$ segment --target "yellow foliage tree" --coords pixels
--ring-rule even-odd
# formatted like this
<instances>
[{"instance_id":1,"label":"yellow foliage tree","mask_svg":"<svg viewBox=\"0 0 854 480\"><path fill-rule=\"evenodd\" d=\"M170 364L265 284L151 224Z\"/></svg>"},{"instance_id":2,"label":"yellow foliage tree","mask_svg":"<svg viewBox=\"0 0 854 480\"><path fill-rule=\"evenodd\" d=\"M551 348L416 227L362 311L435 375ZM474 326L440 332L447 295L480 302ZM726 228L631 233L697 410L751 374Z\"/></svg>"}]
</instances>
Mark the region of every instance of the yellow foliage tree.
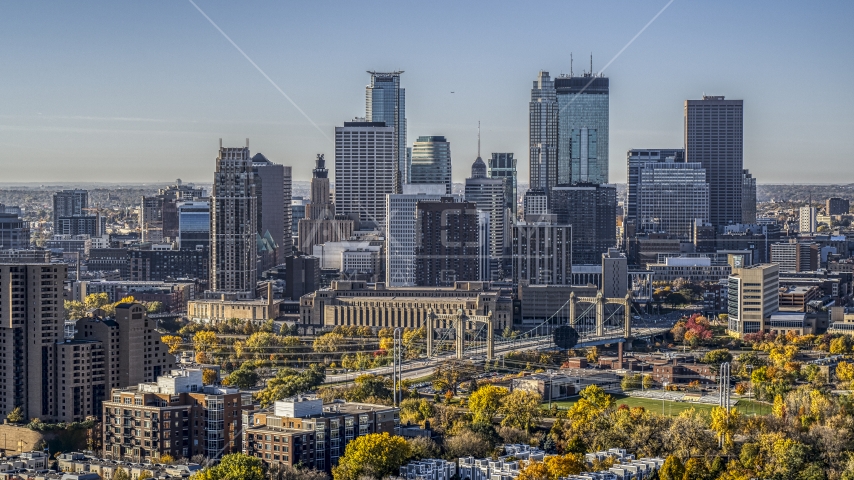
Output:
<instances>
[{"instance_id":1,"label":"yellow foliage tree","mask_svg":"<svg viewBox=\"0 0 854 480\"><path fill-rule=\"evenodd\" d=\"M854 378L854 364L845 361L841 361L837 366L836 371L836 375L839 381L844 382L851 382Z\"/></svg>"},{"instance_id":2,"label":"yellow foliage tree","mask_svg":"<svg viewBox=\"0 0 854 480\"><path fill-rule=\"evenodd\" d=\"M166 345L170 354L176 354L178 351L183 341L182 337L175 335L165 335L161 337L161 342Z\"/></svg>"},{"instance_id":3,"label":"yellow foliage tree","mask_svg":"<svg viewBox=\"0 0 854 480\"><path fill-rule=\"evenodd\" d=\"M347 444L344 454L332 471L334 480L358 480L364 476L369 476L375 478L383 478L398 471L399 467L409 458L411 450L409 445L403 437L390 435L385 432L381 434L370 434L358 437Z\"/></svg>"},{"instance_id":4,"label":"yellow foliage tree","mask_svg":"<svg viewBox=\"0 0 854 480\"><path fill-rule=\"evenodd\" d=\"M472 413L474 423L486 423L491 424L493 418L501 406L501 402L509 393L506 388L488 385L479 388L469 396L469 408Z\"/></svg>"},{"instance_id":5,"label":"yellow foliage tree","mask_svg":"<svg viewBox=\"0 0 854 480\"><path fill-rule=\"evenodd\" d=\"M213 385L217 383L218 377L216 370L208 368L202 370L203 385Z\"/></svg>"},{"instance_id":6,"label":"yellow foliage tree","mask_svg":"<svg viewBox=\"0 0 854 480\"><path fill-rule=\"evenodd\" d=\"M217 342L217 337L215 333L211 331L199 331L194 334L193 338L193 342L194 348L197 352L208 352Z\"/></svg>"}]
</instances>

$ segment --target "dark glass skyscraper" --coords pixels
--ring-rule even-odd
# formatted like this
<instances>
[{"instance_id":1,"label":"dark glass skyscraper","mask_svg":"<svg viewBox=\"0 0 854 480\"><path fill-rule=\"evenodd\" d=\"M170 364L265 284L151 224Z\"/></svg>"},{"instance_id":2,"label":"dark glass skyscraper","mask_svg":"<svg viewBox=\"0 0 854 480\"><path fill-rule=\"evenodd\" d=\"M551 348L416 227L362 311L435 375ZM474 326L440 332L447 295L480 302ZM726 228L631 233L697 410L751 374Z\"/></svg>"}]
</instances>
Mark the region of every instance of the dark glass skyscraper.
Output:
<instances>
[{"instance_id":1,"label":"dark glass skyscraper","mask_svg":"<svg viewBox=\"0 0 854 480\"><path fill-rule=\"evenodd\" d=\"M450 144L444 136L420 136L413 145L409 169L409 177L406 183L415 184L444 184L446 188L445 194L449 195L452 193L451 160Z\"/></svg>"},{"instance_id":2,"label":"dark glass skyscraper","mask_svg":"<svg viewBox=\"0 0 854 480\"><path fill-rule=\"evenodd\" d=\"M407 152L406 145L405 90L400 87L400 76L404 71L385 72L367 71L371 76L371 82L366 88L366 122L384 122L386 126L394 127L394 153L397 164L397 168L395 172L395 189L393 193L402 193L402 185L408 176L406 169Z\"/></svg>"},{"instance_id":3,"label":"dark glass skyscraper","mask_svg":"<svg viewBox=\"0 0 854 480\"><path fill-rule=\"evenodd\" d=\"M608 183L609 113L609 78L586 74L580 77L559 77L554 80L558 110L558 184L588 183L599 184Z\"/></svg>"},{"instance_id":4,"label":"dark glass skyscraper","mask_svg":"<svg viewBox=\"0 0 854 480\"><path fill-rule=\"evenodd\" d=\"M583 183L570 186L558 186L553 188L548 200L551 213L556 215L558 224L572 225L572 264L600 264L601 255L616 245L616 188L612 186Z\"/></svg>"},{"instance_id":5,"label":"dark glass skyscraper","mask_svg":"<svg viewBox=\"0 0 854 480\"><path fill-rule=\"evenodd\" d=\"M684 106L685 154L687 162L700 162L705 170L710 189L710 223L717 227L733 224L742 223L743 167L743 100L727 100L722 96L703 96L703 100L686 100Z\"/></svg>"}]
</instances>

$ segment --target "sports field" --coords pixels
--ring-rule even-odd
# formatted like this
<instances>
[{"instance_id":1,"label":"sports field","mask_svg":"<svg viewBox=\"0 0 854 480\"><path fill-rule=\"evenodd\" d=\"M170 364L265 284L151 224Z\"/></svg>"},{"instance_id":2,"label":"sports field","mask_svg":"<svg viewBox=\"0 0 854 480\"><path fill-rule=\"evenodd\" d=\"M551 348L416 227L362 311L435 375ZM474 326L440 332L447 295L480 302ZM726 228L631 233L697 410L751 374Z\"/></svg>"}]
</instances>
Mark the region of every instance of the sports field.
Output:
<instances>
[{"instance_id":1,"label":"sports field","mask_svg":"<svg viewBox=\"0 0 854 480\"><path fill-rule=\"evenodd\" d=\"M681 402L661 400L646 398L632 397L620 394L612 394L616 401L617 405L624 404L630 407L643 407L650 410L658 412L662 412L666 415L678 415L679 413L692 407L699 412L709 413L714 406L709 404L701 403ZM770 405L754 401L741 399L735 407L744 415L753 415L770 413ZM574 399L551 402L560 408L565 409L573 405L578 399ZM548 407L548 401L543 405Z\"/></svg>"}]
</instances>

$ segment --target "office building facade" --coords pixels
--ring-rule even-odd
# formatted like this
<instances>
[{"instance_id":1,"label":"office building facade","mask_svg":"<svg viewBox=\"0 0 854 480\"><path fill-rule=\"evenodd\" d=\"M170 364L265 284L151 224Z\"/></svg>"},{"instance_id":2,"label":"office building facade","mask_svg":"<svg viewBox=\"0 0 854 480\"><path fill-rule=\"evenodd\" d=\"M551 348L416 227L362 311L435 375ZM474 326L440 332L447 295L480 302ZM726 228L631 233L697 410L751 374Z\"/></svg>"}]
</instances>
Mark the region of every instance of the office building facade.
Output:
<instances>
[{"instance_id":1,"label":"office building facade","mask_svg":"<svg viewBox=\"0 0 854 480\"><path fill-rule=\"evenodd\" d=\"M740 338L747 334L754 334L764 331L764 322L779 310L779 267L775 264L759 264L742 268L734 268L728 279L728 334Z\"/></svg>"},{"instance_id":2,"label":"office building facade","mask_svg":"<svg viewBox=\"0 0 854 480\"><path fill-rule=\"evenodd\" d=\"M487 177L494 179L504 179L505 183L505 195L506 207L509 211L513 220L517 215L517 205L518 201L516 161L512 153L492 153L491 157L487 161Z\"/></svg>"},{"instance_id":3,"label":"office building facade","mask_svg":"<svg viewBox=\"0 0 854 480\"><path fill-rule=\"evenodd\" d=\"M174 184L159 190L156 196L143 196L140 207L139 222L143 241L159 243L165 241L174 241L179 235L180 222L177 204L181 202L198 201L205 197L205 190L192 184L185 184L179 180Z\"/></svg>"},{"instance_id":4,"label":"office building facade","mask_svg":"<svg viewBox=\"0 0 854 480\"><path fill-rule=\"evenodd\" d=\"M558 160L558 106L554 82L547 71L540 71L537 78L533 83L529 105L529 188L546 191L559 183ZM568 170L564 175L568 184Z\"/></svg>"},{"instance_id":5,"label":"office building facade","mask_svg":"<svg viewBox=\"0 0 854 480\"><path fill-rule=\"evenodd\" d=\"M293 246L291 234L292 217L290 207L292 191L292 167L273 163L262 154L257 152L252 158L252 168L254 176L257 218L257 234L262 237L269 235L273 239L275 252L275 264L283 264L285 258L293 254Z\"/></svg>"},{"instance_id":6,"label":"office building facade","mask_svg":"<svg viewBox=\"0 0 854 480\"><path fill-rule=\"evenodd\" d=\"M516 223L513 229L512 255L513 263L513 285L570 285L572 280L572 226L547 223L526 223Z\"/></svg>"},{"instance_id":7,"label":"office building facade","mask_svg":"<svg viewBox=\"0 0 854 480\"><path fill-rule=\"evenodd\" d=\"M58 224L59 217L71 217L88 215L87 211L88 207L88 190L75 189L73 190L65 190L57 192L53 195L53 219L54 225Z\"/></svg>"},{"instance_id":8,"label":"office building facade","mask_svg":"<svg viewBox=\"0 0 854 480\"><path fill-rule=\"evenodd\" d=\"M616 245L616 188L611 186L590 184L577 184L570 186L558 186L553 188L549 200L551 214L555 215L558 223L573 226L572 259L574 264L600 264L601 255Z\"/></svg>"},{"instance_id":9,"label":"office building facade","mask_svg":"<svg viewBox=\"0 0 854 480\"><path fill-rule=\"evenodd\" d=\"M480 245L478 238L478 212L474 202L457 202L451 197L442 197L440 201L426 202L419 201L416 205L415 232L416 243L415 262L415 284L421 286L448 287L459 281L475 281L479 280L478 264Z\"/></svg>"},{"instance_id":10,"label":"office building facade","mask_svg":"<svg viewBox=\"0 0 854 480\"><path fill-rule=\"evenodd\" d=\"M757 215L757 191L756 180L748 169L743 170L742 183L742 224L755 224Z\"/></svg>"},{"instance_id":11,"label":"office building facade","mask_svg":"<svg viewBox=\"0 0 854 480\"><path fill-rule=\"evenodd\" d=\"M211 224L210 205L208 201L179 201L176 206L178 215L178 233L177 238L179 249L184 250L209 250L210 246L210 226Z\"/></svg>"},{"instance_id":12,"label":"office building facade","mask_svg":"<svg viewBox=\"0 0 854 480\"><path fill-rule=\"evenodd\" d=\"M405 89L400 87L400 76L404 71L383 72L367 71L371 75L370 83L366 88L366 112L365 121L370 122L381 122L393 130L392 153L396 165L392 170L393 191L386 193L401 193L404 179L408 178L407 165L407 131L405 111ZM339 184L336 176L336 189Z\"/></svg>"},{"instance_id":13,"label":"office building facade","mask_svg":"<svg viewBox=\"0 0 854 480\"><path fill-rule=\"evenodd\" d=\"M445 184L425 185L427 184L415 185L409 184L404 186L404 194L387 194L387 225L385 234L386 250L385 260L386 264L386 285L393 287L414 286L416 282L416 251L418 240L416 233L416 205L420 202L434 202L439 200L445 195Z\"/></svg>"},{"instance_id":14,"label":"office building facade","mask_svg":"<svg viewBox=\"0 0 854 480\"><path fill-rule=\"evenodd\" d=\"M686 100L684 106L685 152L686 162L700 162L706 171L706 178L710 188L710 223L719 228L726 225L742 223L743 167L743 100L727 100L722 96L703 96L703 100Z\"/></svg>"},{"instance_id":15,"label":"office building facade","mask_svg":"<svg viewBox=\"0 0 854 480\"><path fill-rule=\"evenodd\" d=\"M678 163L667 161L644 163L638 166L636 198L636 222L639 231L663 232L691 239L695 221L707 222L709 217L709 186L706 182L705 171L699 163Z\"/></svg>"},{"instance_id":16,"label":"office building facade","mask_svg":"<svg viewBox=\"0 0 854 480\"><path fill-rule=\"evenodd\" d=\"M30 230L28 222L24 221L18 214L10 213L5 213L5 211L0 211L0 250L19 250L28 249L30 245Z\"/></svg>"},{"instance_id":17,"label":"office building facade","mask_svg":"<svg viewBox=\"0 0 854 480\"><path fill-rule=\"evenodd\" d=\"M626 201L624 215L626 219L638 219L638 190L639 174L641 166L651 163L662 163L666 162L681 163L685 163L684 153L684 149L632 149L627 151L627 170Z\"/></svg>"},{"instance_id":18,"label":"office building facade","mask_svg":"<svg viewBox=\"0 0 854 480\"><path fill-rule=\"evenodd\" d=\"M802 234L810 234L815 233L817 226L817 208L809 206L799 207L799 219L798 217L799 231Z\"/></svg>"},{"instance_id":19,"label":"office building facade","mask_svg":"<svg viewBox=\"0 0 854 480\"><path fill-rule=\"evenodd\" d=\"M444 136L420 136L413 145L406 183L418 185L423 184L445 184L445 194L449 196L452 192L452 181L451 174L452 168L450 144Z\"/></svg>"},{"instance_id":20,"label":"office building facade","mask_svg":"<svg viewBox=\"0 0 854 480\"><path fill-rule=\"evenodd\" d=\"M780 272L804 272L817 270L819 266L819 244L810 242L793 241L784 243L774 243L770 245L770 262L779 265Z\"/></svg>"},{"instance_id":21,"label":"office building facade","mask_svg":"<svg viewBox=\"0 0 854 480\"><path fill-rule=\"evenodd\" d=\"M465 186L465 200L476 205L477 210L489 213L489 221L490 233L488 241L489 248L491 279L496 280L503 278L503 259L505 255L505 242L510 240L505 230L506 226L506 200L505 183L503 179L487 178L487 166L479 155L472 166L471 177L466 179Z\"/></svg>"},{"instance_id":22,"label":"office building facade","mask_svg":"<svg viewBox=\"0 0 854 480\"><path fill-rule=\"evenodd\" d=\"M579 77L559 77L554 80L558 110L558 158L559 184L591 183L596 184L607 184L609 179L608 162L609 134L609 79L589 73ZM568 168L568 175L562 172Z\"/></svg>"},{"instance_id":23,"label":"office building facade","mask_svg":"<svg viewBox=\"0 0 854 480\"><path fill-rule=\"evenodd\" d=\"M211 199L211 226L210 289L214 291L227 292L241 292L250 297L254 295L255 285L257 277L257 252L258 218L255 176L247 142L247 147L232 148L220 146L219 154L216 160L216 168Z\"/></svg>"},{"instance_id":24,"label":"office building facade","mask_svg":"<svg viewBox=\"0 0 854 480\"><path fill-rule=\"evenodd\" d=\"M397 166L395 129L382 122L353 121L344 123L344 127L335 127L335 189L334 193L336 213L347 216L366 225L359 227L372 226L380 229L385 223L385 201L386 195L398 192L395 185Z\"/></svg>"},{"instance_id":25,"label":"office building facade","mask_svg":"<svg viewBox=\"0 0 854 480\"><path fill-rule=\"evenodd\" d=\"M850 208L850 201L847 199L833 197L826 200L826 211L827 215L848 215Z\"/></svg>"}]
</instances>

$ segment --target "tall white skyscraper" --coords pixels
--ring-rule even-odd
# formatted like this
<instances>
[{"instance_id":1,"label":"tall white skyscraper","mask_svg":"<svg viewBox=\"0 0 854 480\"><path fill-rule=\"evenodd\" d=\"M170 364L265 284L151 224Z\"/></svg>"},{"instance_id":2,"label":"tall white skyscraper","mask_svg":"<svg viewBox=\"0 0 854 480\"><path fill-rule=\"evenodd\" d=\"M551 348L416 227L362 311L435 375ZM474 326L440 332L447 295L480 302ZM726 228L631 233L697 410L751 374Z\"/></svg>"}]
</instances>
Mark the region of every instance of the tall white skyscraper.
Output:
<instances>
[{"instance_id":1,"label":"tall white skyscraper","mask_svg":"<svg viewBox=\"0 0 854 480\"><path fill-rule=\"evenodd\" d=\"M404 194L387 194L386 261L386 282L388 286L399 287L416 285L415 279L416 267L416 206L418 202L435 202L446 196L445 184L404 184Z\"/></svg>"},{"instance_id":2,"label":"tall white skyscraper","mask_svg":"<svg viewBox=\"0 0 854 480\"><path fill-rule=\"evenodd\" d=\"M361 228L369 225L379 228L384 228L386 215L386 195L395 193L396 158L395 153L395 129L382 122L370 122L358 119L352 122L345 122L343 127L335 127L335 179L334 198L336 213L346 215L365 224Z\"/></svg>"},{"instance_id":3,"label":"tall white skyscraper","mask_svg":"<svg viewBox=\"0 0 854 480\"><path fill-rule=\"evenodd\" d=\"M546 71L540 71L531 91L531 99L529 105L529 142L530 188L546 191L558 183L558 107L554 82Z\"/></svg>"},{"instance_id":4,"label":"tall white skyscraper","mask_svg":"<svg viewBox=\"0 0 854 480\"><path fill-rule=\"evenodd\" d=\"M394 129L394 151L397 167L394 173L395 189L393 193L401 193L404 180L408 177L407 166L407 153L405 103L405 89L400 87L400 76L404 71L383 72L367 71L371 76L371 82L366 88L366 121L371 122L383 122Z\"/></svg>"},{"instance_id":5,"label":"tall white skyscraper","mask_svg":"<svg viewBox=\"0 0 854 480\"><path fill-rule=\"evenodd\" d=\"M210 289L219 292L231 292L254 298L257 275L257 201L252 160L250 156L247 139L247 146L238 148L225 148L220 145L219 154L217 158L211 200L211 242Z\"/></svg>"}]
</instances>

